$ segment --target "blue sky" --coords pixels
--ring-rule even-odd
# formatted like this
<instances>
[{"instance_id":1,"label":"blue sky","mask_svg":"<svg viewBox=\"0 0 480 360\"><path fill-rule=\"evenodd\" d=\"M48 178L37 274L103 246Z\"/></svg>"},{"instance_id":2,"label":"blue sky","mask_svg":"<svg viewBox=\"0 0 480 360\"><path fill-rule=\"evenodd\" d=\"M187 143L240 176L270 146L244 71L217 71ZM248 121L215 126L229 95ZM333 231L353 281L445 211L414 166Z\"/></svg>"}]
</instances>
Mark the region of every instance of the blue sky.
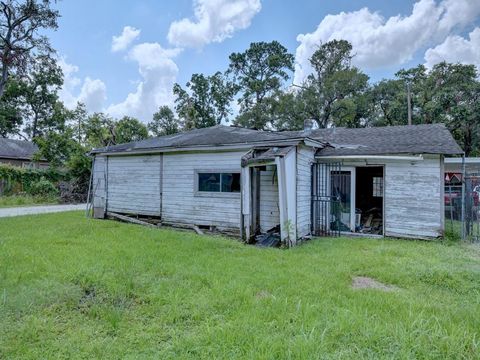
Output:
<instances>
[{"instance_id":1,"label":"blue sky","mask_svg":"<svg viewBox=\"0 0 480 360\"><path fill-rule=\"evenodd\" d=\"M278 40L297 57L297 68L291 79L298 83L308 72L308 58L318 44L333 38L346 38L353 43L356 55L355 64L363 69L374 81L391 76L400 68L423 63L430 65L442 60L480 64L480 1L474 0L382 0L331 1L311 0L215 0L137 1L89 0L75 1L63 0L57 5L62 15L58 31L50 35L53 44L59 55L67 79L61 96L70 107L78 100L85 102L90 111L106 111L117 117L128 115L147 121L158 106L172 104L171 86L174 82L185 83L193 73L199 72L207 74L226 69L230 52L245 50L251 42ZM121 35L126 26L130 27L125 36L120 38L117 51L112 51L112 37Z\"/></svg>"}]
</instances>

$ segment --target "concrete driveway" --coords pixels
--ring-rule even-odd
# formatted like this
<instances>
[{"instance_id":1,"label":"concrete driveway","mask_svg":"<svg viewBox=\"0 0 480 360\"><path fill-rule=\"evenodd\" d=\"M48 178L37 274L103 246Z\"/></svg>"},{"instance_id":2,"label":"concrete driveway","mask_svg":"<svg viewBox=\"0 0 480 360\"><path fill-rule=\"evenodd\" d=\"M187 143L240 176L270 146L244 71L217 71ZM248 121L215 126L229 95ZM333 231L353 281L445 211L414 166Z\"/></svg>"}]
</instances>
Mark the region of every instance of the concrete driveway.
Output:
<instances>
[{"instance_id":1,"label":"concrete driveway","mask_svg":"<svg viewBox=\"0 0 480 360\"><path fill-rule=\"evenodd\" d=\"M86 204L80 204L70 205L66 205L44 205L25 207L0 208L0 217L11 217L15 216L28 215L50 213L63 212L67 211L80 210L86 210Z\"/></svg>"}]
</instances>

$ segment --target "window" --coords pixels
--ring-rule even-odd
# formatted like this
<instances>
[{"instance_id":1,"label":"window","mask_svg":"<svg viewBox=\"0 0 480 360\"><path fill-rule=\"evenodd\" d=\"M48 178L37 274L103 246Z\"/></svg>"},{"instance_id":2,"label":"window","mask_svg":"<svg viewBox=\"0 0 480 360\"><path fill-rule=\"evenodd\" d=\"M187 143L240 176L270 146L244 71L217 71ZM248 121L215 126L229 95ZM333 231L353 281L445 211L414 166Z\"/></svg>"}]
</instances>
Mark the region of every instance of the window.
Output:
<instances>
[{"instance_id":1,"label":"window","mask_svg":"<svg viewBox=\"0 0 480 360\"><path fill-rule=\"evenodd\" d=\"M198 192L214 192L231 193L235 193L240 192L240 173L228 173L198 172Z\"/></svg>"},{"instance_id":2,"label":"window","mask_svg":"<svg viewBox=\"0 0 480 360\"><path fill-rule=\"evenodd\" d=\"M373 197L383 197L383 177L373 177L373 191L372 193Z\"/></svg>"}]
</instances>

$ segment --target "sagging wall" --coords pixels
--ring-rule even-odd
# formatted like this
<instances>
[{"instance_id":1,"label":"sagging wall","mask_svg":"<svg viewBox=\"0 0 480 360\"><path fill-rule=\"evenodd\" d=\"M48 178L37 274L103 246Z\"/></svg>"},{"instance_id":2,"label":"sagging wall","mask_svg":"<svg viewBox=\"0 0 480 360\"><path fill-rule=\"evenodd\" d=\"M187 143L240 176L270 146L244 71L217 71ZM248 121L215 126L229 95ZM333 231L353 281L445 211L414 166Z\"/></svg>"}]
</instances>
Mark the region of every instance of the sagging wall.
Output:
<instances>
[{"instance_id":1,"label":"sagging wall","mask_svg":"<svg viewBox=\"0 0 480 360\"><path fill-rule=\"evenodd\" d=\"M275 165L268 165L265 171L260 172L260 228L263 233L280 224L279 203L278 182Z\"/></svg>"},{"instance_id":2,"label":"sagging wall","mask_svg":"<svg viewBox=\"0 0 480 360\"><path fill-rule=\"evenodd\" d=\"M196 172L241 172L241 158L246 150L231 152L215 152L203 153L199 152L183 153L165 153L163 160L163 190L162 221L169 223L178 223L214 226L220 229L228 229L239 231L241 207L240 193L201 193L196 190Z\"/></svg>"},{"instance_id":3,"label":"sagging wall","mask_svg":"<svg viewBox=\"0 0 480 360\"><path fill-rule=\"evenodd\" d=\"M314 160L315 151L312 147L300 146L297 149L297 181L296 185L297 189L297 222L296 220L297 228L297 237L304 237L311 234L311 214L312 192L311 186L312 178L312 164Z\"/></svg>"}]
</instances>

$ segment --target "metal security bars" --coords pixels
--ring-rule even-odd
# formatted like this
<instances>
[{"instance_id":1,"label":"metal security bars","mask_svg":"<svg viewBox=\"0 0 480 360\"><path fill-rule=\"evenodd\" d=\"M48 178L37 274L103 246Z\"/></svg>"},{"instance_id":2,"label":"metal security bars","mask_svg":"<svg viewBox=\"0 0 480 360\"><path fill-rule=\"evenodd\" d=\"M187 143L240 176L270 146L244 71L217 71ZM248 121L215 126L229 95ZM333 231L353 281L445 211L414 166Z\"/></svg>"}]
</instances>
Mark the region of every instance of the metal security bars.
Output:
<instances>
[{"instance_id":1,"label":"metal security bars","mask_svg":"<svg viewBox=\"0 0 480 360\"><path fill-rule=\"evenodd\" d=\"M312 234L315 236L339 236L341 229L339 225L339 220L341 216L342 201L341 197L342 189L347 188L347 178L341 174L341 163L316 163L312 165L312 193L311 214Z\"/></svg>"}]
</instances>

